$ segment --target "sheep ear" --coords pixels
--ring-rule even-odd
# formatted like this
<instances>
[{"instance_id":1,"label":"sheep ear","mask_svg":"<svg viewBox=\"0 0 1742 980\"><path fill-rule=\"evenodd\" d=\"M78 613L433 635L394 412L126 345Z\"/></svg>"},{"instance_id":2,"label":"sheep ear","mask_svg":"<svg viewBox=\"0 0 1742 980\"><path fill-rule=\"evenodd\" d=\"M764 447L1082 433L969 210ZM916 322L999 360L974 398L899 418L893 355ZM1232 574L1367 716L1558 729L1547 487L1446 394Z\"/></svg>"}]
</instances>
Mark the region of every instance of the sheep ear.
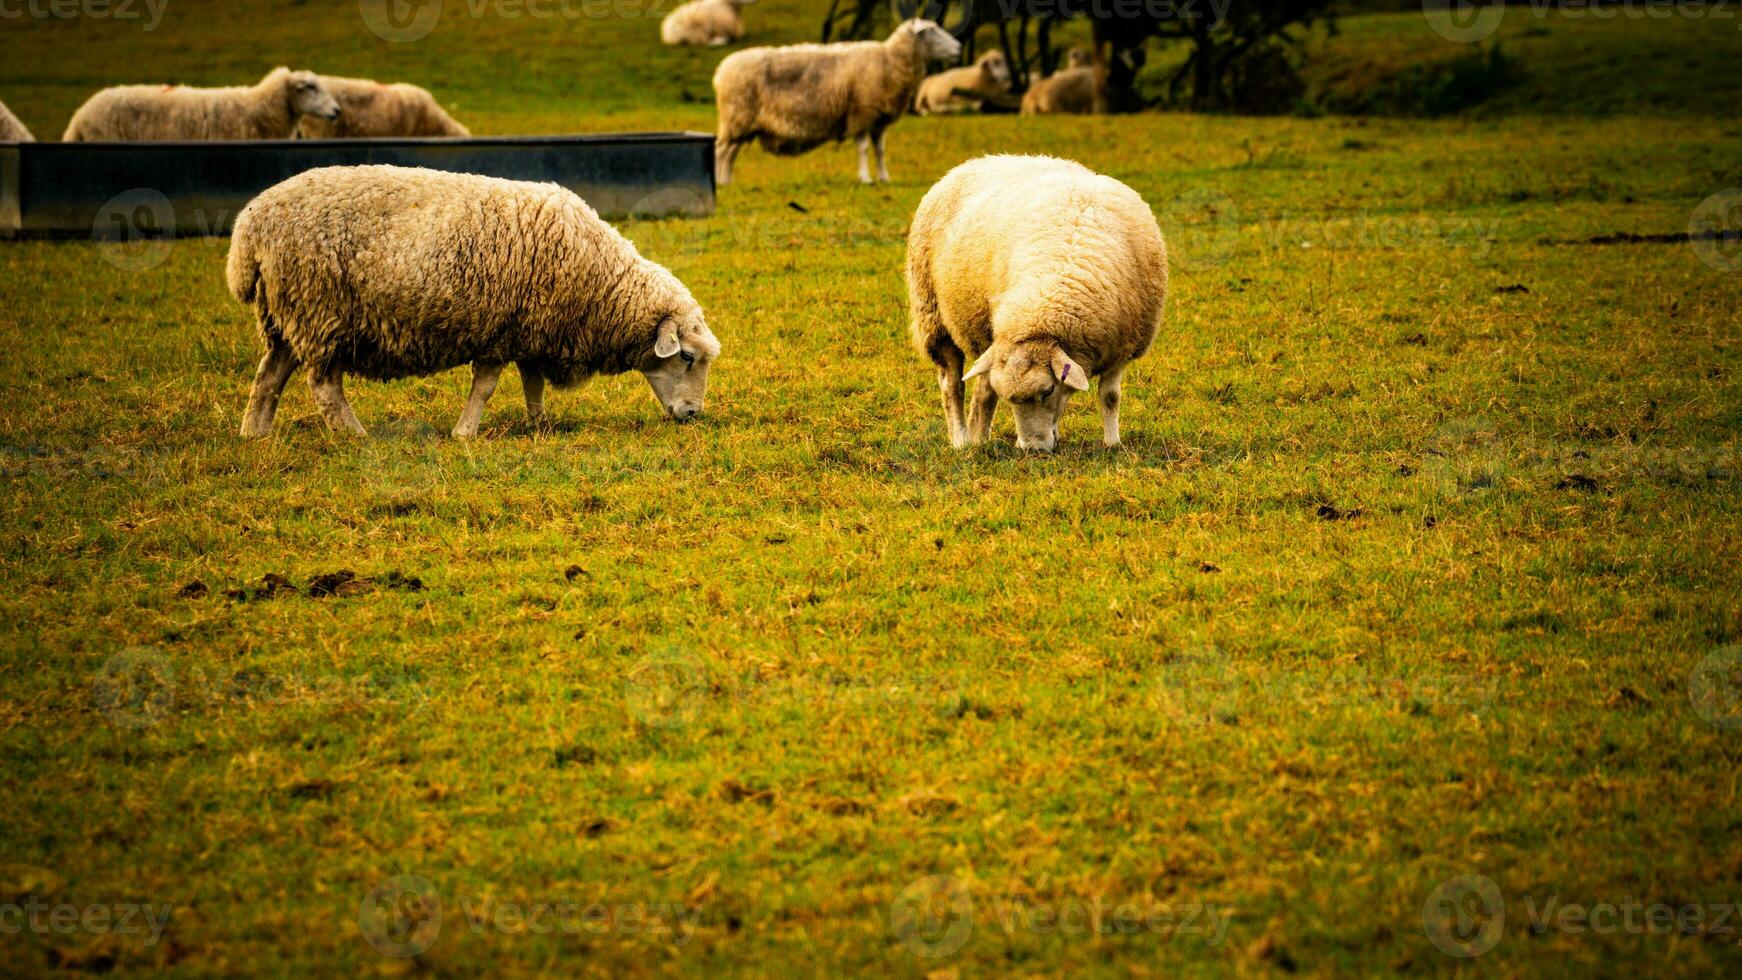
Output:
<instances>
[{"instance_id":1,"label":"sheep ear","mask_svg":"<svg viewBox=\"0 0 1742 980\"><path fill-rule=\"evenodd\" d=\"M654 354L660 358L667 358L677 355L681 349L678 334L677 320L668 316L658 325L654 347Z\"/></svg>"},{"instance_id":2,"label":"sheep ear","mask_svg":"<svg viewBox=\"0 0 1742 980\"><path fill-rule=\"evenodd\" d=\"M989 347L974 363L964 375L962 380L967 381L988 373L994 364L994 350Z\"/></svg>"},{"instance_id":3,"label":"sheep ear","mask_svg":"<svg viewBox=\"0 0 1742 980\"><path fill-rule=\"evenodd\" d=\"M1061 349L1054 352L1052 360L1052 368L1055 376L1067 387L1080 392L1089 389L1089 379L1087 373Z\"/></svg>"}]
</instances>

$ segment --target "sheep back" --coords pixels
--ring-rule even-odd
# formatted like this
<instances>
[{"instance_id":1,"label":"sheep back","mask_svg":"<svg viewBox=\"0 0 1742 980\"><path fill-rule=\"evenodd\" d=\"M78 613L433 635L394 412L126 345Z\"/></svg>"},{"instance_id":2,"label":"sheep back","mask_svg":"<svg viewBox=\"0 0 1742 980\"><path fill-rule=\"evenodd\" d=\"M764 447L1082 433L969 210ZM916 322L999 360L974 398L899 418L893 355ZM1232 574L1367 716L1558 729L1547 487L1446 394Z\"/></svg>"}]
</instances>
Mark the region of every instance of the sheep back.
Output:
<instances>
[{"instance_id":1,"label":"sheep back","mask_svg":"<svg viewBox=\"0 0 1742 980\"><path fill-rule=\"evenodd\" d=\"M6 107L4 103L0 103L0 142L34 142L34 137L26 126Z\"/></svg>"},{"instance_id":2,"label":"sheep back","mask_svg":"<svg viewBox=\"0 0 1742 980\"><path fill-rule=\"evenodd\" d=\"M340 119L330 121L304 116L298 126L298 135L307 138L470 137L469 129L452 118L428 90L408 83L385 84L373 80L321 75L321 81L341 105Z\"/></svg>"},{"instance_id":3,"label":"sheep back","mask_svg":"<svg viewBox=\"0 0 1742 980\"><path fill-rule=\"evenodd\" d=\"M97 92L76 111L64 136L64 141L237 140L287 139L291 135L296 116L288 97L288 69L278 68L255 86L203 88L168 85L132 85L111 87Z\"/></svg>"}]
</instances>

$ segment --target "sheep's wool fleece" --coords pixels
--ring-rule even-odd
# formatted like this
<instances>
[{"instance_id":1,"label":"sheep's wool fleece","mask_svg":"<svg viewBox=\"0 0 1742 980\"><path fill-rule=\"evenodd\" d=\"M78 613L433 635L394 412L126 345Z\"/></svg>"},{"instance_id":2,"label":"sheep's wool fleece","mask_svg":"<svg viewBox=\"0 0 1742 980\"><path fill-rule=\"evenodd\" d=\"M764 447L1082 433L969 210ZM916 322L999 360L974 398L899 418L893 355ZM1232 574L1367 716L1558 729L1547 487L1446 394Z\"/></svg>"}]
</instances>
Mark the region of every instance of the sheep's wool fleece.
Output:
<instances>
[{"instance_id":1,"label":"sheep's wool fleece","mask_svg":"<svg viewBox=\"0 0 1742 980\"><path fill-rule=\"evenodd\" d=\"M743 31L741 15L737 7L728 0L694 0L673 10L661 23L662 42L671 45L704 45L726 43L742 37Z\"/></svg>"},{"instance_id":2,"label":"sheep's wool fleece","mask_svg":"<svg viewBox=\"0 0 1742 980\"><path fill-rule=\"evenodd\" d=\"M1148 205L1129 186L1070 161L1038 156L991 156L969 161L952 170L927 193L915 215L909 241L909 285L916 304L932 306L915 310L914 341L923 353L932 341L928 321L942 324L960 349L972 355L990 348L994 334L1011 343L1053 337L1090 375L1141 356L1150 346L1162 317L1168 281L1165 250L1158 224Z\"/></svg>"},{"instance_id":3,"label":"sheep's wool fleece","mask_svg":"<svg viewBox=\"0 0 1742 980\"><path fill-rule=\"evenodd\" d=\"M248 205L237 218L227 267L232 295L256 306L263 344L282 338L300 363L382 379L431 373L473 361L527 363L560 386L593 374L627 372L651 348L661 319L699 311L688 290L665 269L649 261L577 195L554 184L538 184L415 168L368 166L315 169L270 188Z\"/></svg>"},{"instance_id":4,"label":"sheep's wool fleece","mask_svg":"<svg viewBox=\"0 0 1742 980\"><path fill-rule=\"evenodd\" d=\"M441 106L430 92L418 86L404 83L385 84L371 80L321 75L321 81L338 102L342 111L339 119L331 121L305 116L298 125L299 133L308 138L464 137L471 135L467 128L454 120Z\"/></svg>"},{"instance_id":5,"label":"sheep's wool fleece","mask_svg":"<svg viewBox=\"0 0 1742 980\"><path fill-rule=\"evenodd\" d=\"M291 135L297 114L291 104L289 87L290 71L279 67L254 86L208 88L162 85L134 85L111 87L98 92L76 111L63 138L67 141L234 140L284 139Z\"/></svg>"},{"instance_id":6,"label":"sheep's wool fleece","mask_svg":"<svg viewBox=\"0 0 1742 980\"><path fill-rule=\"evenodd\" d=\"M0 102L0 142L33 142L34 138L28 129L4 104Z\"/></svg>"},{"instance_id":7,"label":"sheep's wool fleece","mask_svg":"<svg viewBox=\"0 0 1742 980\"><path fill-rule=\"evenodd\" d=\"M887 41L849 42L746 49L725 58L714 77L721 131L727 138L757 136L764 151L794 156L826 143L864 134L900 118L911 106L925 71L924 55L916 38L903 24Z\"/></svg>"},{"instance_id":8,"label":"sheep's wool fleece","mask_svg":"<svg viewBox=\"0 0 1742 980\"><path fill-rule=\"evenodd\" d=\"M1037 83L1024 97L1021 110L1025 114L1092 114L1095 109L1095 81L1093 67L1064 69Z\"/></svg>"}]
</instances>

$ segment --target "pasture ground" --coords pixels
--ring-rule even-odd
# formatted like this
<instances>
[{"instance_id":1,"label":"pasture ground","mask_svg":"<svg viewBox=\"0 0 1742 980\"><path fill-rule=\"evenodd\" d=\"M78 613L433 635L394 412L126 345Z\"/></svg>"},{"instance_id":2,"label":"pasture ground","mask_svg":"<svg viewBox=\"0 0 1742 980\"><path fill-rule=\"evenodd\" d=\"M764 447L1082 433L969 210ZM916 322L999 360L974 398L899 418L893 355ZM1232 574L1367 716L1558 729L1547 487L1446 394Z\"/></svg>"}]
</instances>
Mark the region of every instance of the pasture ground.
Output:
<instances>
[{"instance_id":1,"label":"pasture ground","mask_svg":"<svg viewBox=\"0 0 1742 980\"><path fill-rule=\"evenodd\" d=\"M1704 200L1742 184L1734 73L1742 32L1711 18L1593 20L1510 14L1526 79L1485 110L1440 121L1336 118L913 119L892 130L893 185L856 187L850 148L782 161L750 149L710 220L626 223L625 232L692 285L725 346L700 424L664 425L639 378L552 395L555 424L534 429L506 382L476 442L446 441L467 373L350 388L370 441L327 434L297 380L268 442L234 437L256 354L250 314L223 291L221 240L141 248L40 242L0 245L0 762L0 904L169 908L160 940L43 916L1 937L7 970L507 973L893 973L1158 975L1442 973L1463 967L1424 926L1424 906L1469 912L1464 941L1498 940L1474 966L1508 973L1710 975L1738 967L1737 917L1706 929L1742 892L1739 574L1742 260L1730 243L1630 239L1686 232ZM946 447L931 368L907 347L901 267L906 219L929 184L960 160L991 150L1067 155L1129 182L1158 209L1176 258L1166 333L1126 381L1125 446L1103 451L1091 407L1073 406L1056 456L1017 454L1003 413L993 445L962 454ZM0 96L45 137L102 83L251 80L276 63L425 83L481 133L711 128L708 77L721 52L662 50L650 18L520 18L455 0L427 39L389 46L363 28L355 4L170 1L160 24L24 17L0 22ZM1397 58L1457 51L1405 15L1354 20L1326 43L1347 54L1364 35ZM749 11L756 41L812 39L821 12L794 0L763 0ZM1630 905L1701 909L1705 926L1662 928ZM1569 905L1622 910L1611 929L1581 928ZM381 956L365 936L428 946L415 960ZM402 874L428 881L433 895L375 890Z\"/></svg>"}]
</instances>

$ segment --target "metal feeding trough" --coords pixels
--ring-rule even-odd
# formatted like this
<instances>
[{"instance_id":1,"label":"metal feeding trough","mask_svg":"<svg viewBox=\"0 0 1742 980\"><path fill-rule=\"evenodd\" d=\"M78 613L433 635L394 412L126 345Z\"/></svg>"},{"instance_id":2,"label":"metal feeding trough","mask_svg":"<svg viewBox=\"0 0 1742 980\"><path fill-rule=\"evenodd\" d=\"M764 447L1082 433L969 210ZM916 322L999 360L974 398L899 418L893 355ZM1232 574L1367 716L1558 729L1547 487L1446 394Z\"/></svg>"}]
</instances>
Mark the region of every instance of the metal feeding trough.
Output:
<instances>
[{"instance_id":1,"label":"metal feeding trough","mask_svg":"<svg viewBox=\"0 0 1742 980\"><path fill-rule=\"evenodd\" d=\"M712 135L695 133L648 133L578 136L204 142L57 143L0 144L0 237L71 237L133 240L141 237L227 235L238 212L260 192L298 173L325 166L388 164L559 184L572 190L607 218L711 214L715 203Z\"/></svg>"}]
</instances>

